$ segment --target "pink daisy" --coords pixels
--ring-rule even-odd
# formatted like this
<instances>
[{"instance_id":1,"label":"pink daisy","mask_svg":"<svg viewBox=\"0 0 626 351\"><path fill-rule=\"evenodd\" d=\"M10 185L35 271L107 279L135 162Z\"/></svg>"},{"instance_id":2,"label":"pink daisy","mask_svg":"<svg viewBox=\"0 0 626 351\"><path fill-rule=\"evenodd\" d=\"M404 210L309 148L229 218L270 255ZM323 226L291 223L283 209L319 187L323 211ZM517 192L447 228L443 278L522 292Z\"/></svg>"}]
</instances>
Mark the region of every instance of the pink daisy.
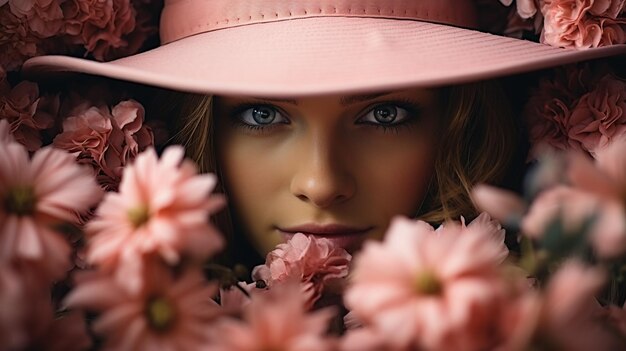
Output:
<instances>
[{"instance_id":1,"label":"pink daisy","mask_svg":"<svg viewBox=\"0 0 626 351\"><path fill-rule=\"evenodd\" d=\"M77 308L101 313L93 324L93 331L104 337L104 350L200 350L207 342L206 329L221 312L219 307L212 299L218 291L216 286L207 284L200 270L187 269L174 276L164 265L146 264L143 272L145 283L142 289L136 294L132 294L110 277L93 272L87 272L78 278L77 287L66 297L65 304L71 308Z\"/></svg>"},{"instance_id":2,"label":"pink daisy","mask_svg":"<svg viewBox=\"0 0 626 351\"><path fill-rule=\"evenodd\" d=\"M501 324L507 331L507 340L501 347L505 350L542 350L546 349L576 351L595 350L607 351L620 349L616 338L611 334L603 323L602 314L602 309L595 299L595 295L599 293L605 280L605 272L595 267L589 267L576 260L570 260L565 262L551 278L543 292L528 290L517 298L510 301Z\"/></svg>"},{"instance_id":3,"label":"pink daisy","mask_svg":"<svg viewBox=\"0 0 626 351\"><path fill-rule=\"evenodd\" d=\"M296 279L304 283L304 288L313 292L308 306L312 306L320 298L325 288L330 284L348 276L348 266L352 257L347 251L340 247L335 246L332 242L324 238L316 238L312 236L307 236L301 233L297 233L287 242L279 245L267 255L265 264L254 268L252 274L253 280L263 280L271 288L274 284L291 279Z\"/></svg>"},{"instance_id":4,"label":"pink daisy","mask_svg":"<svg viewBox=\"0 0 626 351\"><path fill-rule=\"evenodd\" d=\"M614 258L626 252L626 216L624 206L624 194L626 194L626 159L624 155L626 151L626 139L622 138L613 141L607 147L597 151L595 163L587 156L572 153L567 171L567 176L570 186L563 185L554 187L543 192L536 198L522 222L522 228L526 234L532 237L541 237L546 229L549 223L559 216L566 229L572 231L579 229L587 219L594 217L594 221L590 230L590 241L596 252L602 258Z\"/></svg>"},{"instance_id":5,"label":"pink daisy","mask_svg":"<svg viewBox=\"0 0 626 351\"><path fill-rule=\"evenodd\" d=\"M169 147L164 152L160 161L152 148L138 156L133 164L125 167L119 193L108 192L96 213L96 217L85 226L89 237L87 256L88 262L115 270L119 282L134 290L140 289L141 254L156 253L171 265L178 264L183 254L199 259L204 259L221 249L223 242L221 235L209 222L208 216L221 208L224 202L223 197L210 194L217 182L213 174L198 174L195 165L190 161L183 161L184 152L182 147Z\"/></svg>"},{"instance_id":6,"label":"pink daisy","mask_svg":"<svg viewBox=\"0 0 626 351\"><path fill-rule=\"evenodd\" d=\"M219 320L210 332L212 344L210 349L218 351L262 351L267 350L300 351L332 350L334 346L334 341L324 336L329 321L332 316L332 309L323 309L307 314L306 301L310 298L301 293L302 289L296 282L289 281L282 284L276 285L273 289L259 293L253 293L251 302L244 307L244 321L226 317Z\"/></svg>"},{"instance_id":7,"label":"pink daisy","mask_svg":"<svg viewBox=\"0 0 626 351\"><path fill-rule=\"evenodd\" d=\"M83 213L98 202L101 197L101 192L89 170L76 164L73 156L65 152L48 147L39 150L30 158L26 149L19 143L4 140L0 145L0 200L0 262L8 262L14 260L26 260L37 264L42 273L51 278L60 278L69 267L70 247L60 234L54 231L54 226L65 222L76 223L78 214ZM0 122L4 126L6 127L6 122Z\"/></svg>"},{"instance_id":8,"label":"pink daisy","mask_svg":"<svg viewBox=\"0 0 626 351\"><path fill-rule=\"evenodd\" d=\"M91 343L87 335L84 317L76 313L65 314L54 319L54 312L50 297L50 287L48 282L43 281L30 264L16 264L14 265L0 265L0 350L65 350L70 351L87 349Z\"/></svg>"},{"instance_id":9,"label":"pink daisy","mask_svg":"<svg viewBox=\"0 0 626 351\"><path fill-rule=\"evenodd\" d=\"M364 324L372 326L384 337L387 344L395 349L408 348L447 350L484 350L494 345L496 336L489 331L496 327L498 314L503 304L503 283L500 268L504 255L502 243L504 236L496 237L492 228L485 228L483 224L478 224L470 229L449 222L436 231L425 222L396 218L392 222L383 242L368 242L355 260L351 284L344 295L344 303Z\"/></svg>"}]
</instances>

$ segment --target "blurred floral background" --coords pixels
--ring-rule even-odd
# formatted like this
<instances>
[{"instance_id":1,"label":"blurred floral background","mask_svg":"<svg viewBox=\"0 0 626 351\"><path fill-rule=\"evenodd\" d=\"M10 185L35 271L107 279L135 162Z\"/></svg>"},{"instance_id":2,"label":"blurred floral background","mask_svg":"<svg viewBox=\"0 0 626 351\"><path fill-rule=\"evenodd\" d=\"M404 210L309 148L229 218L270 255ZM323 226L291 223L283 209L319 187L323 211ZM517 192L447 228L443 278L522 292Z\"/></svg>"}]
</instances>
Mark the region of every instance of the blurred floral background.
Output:
<instances>
[{"instance_id":1,"label":"blurred floral background","mask_svg":"<svg viewBox=\"0 0 626 351\"><path fill-rule=\"evenodd\" d=\"M324 239L296 235L267 255L265 262L248 272L242 265L222 266L214 258L224 250L225 238L209 219L223 207L226 199L215 193L216 176L201 173L174 142L170 123L145 103L148 88L126 83L86 78L37 83L22 79L19 68L29 57L60 53L104 62L158 47L158 23L162 0L0 0L0 332L0 350L431 350L626 350L626 87L624 58L572 65L524 76L525 90L516 88L529 145L523 184L517 191L478 184L473 190L473 199L483 214L471 219L462 218L438 225L397 217L382 242L368 242L353 256ZM483 31L579 50L626 43L626 0L477 0Z\"/></svg>"}]
</instances>

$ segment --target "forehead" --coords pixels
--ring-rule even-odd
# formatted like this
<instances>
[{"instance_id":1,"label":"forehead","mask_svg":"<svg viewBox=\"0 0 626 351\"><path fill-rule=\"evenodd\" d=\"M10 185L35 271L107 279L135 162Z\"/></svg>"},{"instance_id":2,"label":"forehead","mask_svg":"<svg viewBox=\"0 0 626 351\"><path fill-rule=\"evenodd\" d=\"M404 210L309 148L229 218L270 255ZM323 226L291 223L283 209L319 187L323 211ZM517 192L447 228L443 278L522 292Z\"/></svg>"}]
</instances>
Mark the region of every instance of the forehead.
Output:
<instances>
[{"instance_id":1,"label":"forehead","mask_svg":"<svg viewBox=\"0 0 626 351\"><path fill-rule=\"evenodd\" d=\"M242 100L255 100L286 104L297 106L306 105L310 102L334 104L346 107L353 105L378 99L393 98L409 98L425 102L432 102L437 95L438 89L415 88L404 89L388 91L353 94L334 94L328 95L281 98L257 96L220 96L215 98L225 104L236 103Z\"/></svg>"}]
</instances>

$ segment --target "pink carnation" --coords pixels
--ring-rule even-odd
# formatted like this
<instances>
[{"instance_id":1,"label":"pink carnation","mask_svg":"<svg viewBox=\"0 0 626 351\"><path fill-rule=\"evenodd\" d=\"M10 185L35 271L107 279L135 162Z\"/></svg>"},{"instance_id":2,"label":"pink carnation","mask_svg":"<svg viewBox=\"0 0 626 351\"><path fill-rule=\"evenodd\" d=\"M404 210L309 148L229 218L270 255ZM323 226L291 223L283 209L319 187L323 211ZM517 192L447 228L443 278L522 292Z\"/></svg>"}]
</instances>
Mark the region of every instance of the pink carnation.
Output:
<instances>
[{"instance_id":1,"label":"pink carnation","mask_svg":"<svg viewBox=\"0 0 626 351\"><path fill-rule=\"evenodd\" d=\"M155 253L173 265L179 263L183 254L193 258L204 259L221 249L223 240L219 233L209 222L208 216L222 207L224 201L221 196L210 194L217 182L213 174L197 174L197 167L189 160L183 161L184 152L182 148L172 146L165 150L160 160L153 149L149 149L138 156L133 164L125 167L119 193L109 192L97 210L95 218L87 224L86 231L89 236L87 258L90 263L102 265L116 271L118 281L134 291L140 288L141 254Z\"/></svg>"},{"instance_id":2,"label":"pink carnation","mask_svg":"<svg viewBox=\"0 0 626 351\"><path fill-rule=\"evenodd\" d=\"M523 114L529 125L530 138L533 148L530 154L536 156L538 152L537 148L544 144L548 145L559 150L565 150L571 148L580 149L579 143L568 139L568 132L570 125L571 108L575 101L579 92L583 90L579 82L584 80L578 78L583 74L583 70L578 70L573 66L568 66L563 69L558 69L554 71L555 76L551 79L545 78L539 81L539 85L532 93L524 109Z\"/></svg>"},{"instance_id":3,"label":"pink carnation","mask_svg":"<svg viewBox=\"0 0 626 351\"><path fill-rule=\"evenodd\" d=\"M466 229L453 223L448 223L436 231L425 222L397 218L393 220L383 243L367 242L362 251L355 259L351 284L344 295L344 303L358 318L384 336L386 343L395 348L407 348L449 350L483 350L495 346L498 336L491 332L497 325L497 317L503 305L503 282L500 275L499 266L503 258L503 235L494 240L493 229L482 230L482 225Z\"/></svg>"},{"instance_id":4,"label":"pink carnation","mask_svg":"<svg viewBox=\"0 0 626 351\"><path fill-rule=\"evenodd\" d=\"M101 313L93 324L94 332L104 337L105 350L158 350L162 349L175 350L200 350L207 345L206 329L220 313L219 307L212 299L218 290L215 286L207 284L200 270L187 269L176 276L161 266L147 263L143 272L145 284L141 290L132 294L110 277L94 274L87 274L78 277L78 285L70 292L65 301L68 307Z\"/></svg>"},{"instance_id":5,"label":"pink carnation","mask_svg":"<svg viewBox=\"0 0 626 351\"><path fill-rule=\"evenodd\" d=\"M22 260L34 263L47 277L60 278L69 267L70 249L63 237L51 229L56 225L66 222L76 223L78 213L85 212L99 201L101 193L93 178L88 170L76 164L72 156L62 151L51 148L43 148L36 152L31 159L22 145L10 141L1 143L0 164L0 198L5 199L0 211L0 261L5 263L16 260ZM0 125L7 122L0 120Z\"/></svg>"},{"instance_id":6,"label":"pink carnation","mask_svg":"<svg viewBox=\"0 0 626 351\"><path fill-rule=\"evenodd\" d=\"M124 35L131 33L135 28L135 22L136 12L129 0L115 0L107 1L89 0L85 1L77 0L68 0L63 6L66 19L66 32L70 37L71 43L84 45L87 52L92 54L94 58L101 61L108 57L111 50L128 46L128 42L123 39Z\"/></svg>"},{"instance_id":7,"label":"pink carnation","mask_svg":"<svg viewBox=\"0 0 626 351\"><path fill-rule=\"evenodd\" d=\"M63 25L63 14L59 0L9 0L9 6L13 14L20 18L23 18L29 25L30 30L35 33L39 38L48 38L59 34Z\"/></svg>"},{"instance_id":8,"label":"pink carnation","mask_svg":"<svg viewBox=\"0 0 626 351\"><path fill-rule=\"evenodd\" d=\"M39 46L41 39L31 33L25 20L17 17L11 12L9 6L2 6L0 9L0 28L3 28L0 32L0 52L3 52L0 56L0 66L8 71L17 70L26 59L43 53Z\"/></svg>"},{"instance_id":9,"label":"pink carnation","mask_svg":"<svg viewBox=\"0 0 626 351\"><path fill-rule=\"evenodd\" d=\"M582 96L573 109L570 118L570 127L567 135L572 139L581 143L583 149L588 150L593 154L600 148L604 148L615 138L626 134L626 81L621 80L612 75L608 75L601 78L598 82L594 90Z\"/></svg>"},{"instance_id":10,"label":"pink carnation","mask_svg":"<svg viewBox=\"0 0 626 351\"><path fill-rule=\"evenodd\" d=\"M136 12L134 30L122 37L126 43L124 46L110 48L104 57L106 61L128 56L135 54L145 47L147 43L151 43L158 44L158 34L159 14L162 8L162 4L158 1L146 0L130 0Z\"/></svg>"},{"instance_id":11,"label":"pink carnation","mask_svg":"<svg viewBox=\"0 0 626 351\"><path fill-rule=\"evenodd\" d=\"M626 130L626 93L624 93L626 82L607 72L606 66L594 67L586 65L581 67L571 66L556 70L553 78L540 80L539 86L532 94L523 113L529 125L531 142L533 147L531 154L535 156L539 155L544 143L559 150L576 150L585 151L593 154L600 148L605 146L611 140L624 134Z\"/></svg>"},{"instance_id":12,"label":"pink carnation","mask_svg":"<svg viewBox=\"0 0 626 351\"><path fill-rule=\"evenodd\" d=\"M625 0L545 0L541 9L545 17L542 35L542 42L559 47L573 47L580 49L618 44L622 44L626 42L624 31L626 27L626 18L618 17L624 9ZM609 35L604 34L605 30L611 31Z\"/></svg>"},{"instance_id":13,"label":"pink carnation","mask_svg":"<svg viewBox=\"0 0 626 351\"><path fill-rule=\"evenodd\" d=\"M7 120L11 126L11 130L16 140L26 146L29 151L34 151L40 148L42 144L40 131L52 128L59 109L59 99L58 95L52 96L40 96L37 84L27 81L23 81L16 86L4 96L0 96L0 120Z\"/></svg>"},{"instance_id":14,"label":"pink carnation","mask_svg":"<svg viewBox=\"0 0 626 351\"><path fill-rule=\"evenodd\" d=\"M111 119L106 110L102 110L96 107L91 107L76 115L65 118L63 122L63 131L56 136L53 142L54 146L67 151L76 155L79 162L90 164L96 171L103 162L105 152L108 148L108 140L113 129Z\"/></svg>"},{"instance_id":15,"label":"pink carnation","mask_svg":"<svg viewBox=\"0 0 626 351\"><path fill-rule=\"evenodd\" d=\"M306 303L311 297L301 293L302 287L292 282L277 285L269 291L259 294L252 294L252 300L244 309L243 321L230 318L223 318L218 321L213 329L209 331L212 343L209 349L219 351L242 351L265 350L302 351L333 350L334 342L324 335L333 312L329 309L324 309L313 312L307 312Z\"/></svg>"},{"instance_id":16,"label":"pink carnation","mask_svg":"<svg viewBox=\"0 0 626 351\"><path fill-rule=\"evenodd\" d=\"M270 288L277 283L292 279L296 279L304 283L304 287L313 292L309 303L310 307L320 298L325 288L334 280L345 278L348 273L348 265L351 259L351 255L341 247L337 247L328 239L305 235L297 232L287 243L279 244L276 249L267 254L265 265L261 265L254 268L252 274L253 280L264 280Z\"/></svg>"},{"instance_id":17,"label":"pink carnation","mask_svg":"<svg viewBox=\"0 0 626 351\"><path fill-rule=\"evenodd\" d=\"M112 108L91 106L87 102L79 105L73 109L63 123L63 132L57 135L53 142L55 146L75 154L79 162L91 165L94 169L100 184L107 190L116 190L119 184L123 168L135 158L137 154L153 144L153 135L151 129L143 125L145 112L143 106L134 100L129 100L121 102Z\"/></svg>"}]
</instances>

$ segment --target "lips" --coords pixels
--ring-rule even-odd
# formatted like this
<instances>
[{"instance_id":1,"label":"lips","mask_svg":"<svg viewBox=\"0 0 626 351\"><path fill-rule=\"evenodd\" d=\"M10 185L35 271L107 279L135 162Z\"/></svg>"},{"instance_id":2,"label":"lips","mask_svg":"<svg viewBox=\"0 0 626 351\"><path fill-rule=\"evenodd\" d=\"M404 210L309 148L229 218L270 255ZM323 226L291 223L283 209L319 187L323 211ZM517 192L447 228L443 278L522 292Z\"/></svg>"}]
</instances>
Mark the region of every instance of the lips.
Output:
<instances>
[{"instance_id":1,"label":"lips","mask_svg":"<svg viewBox=\"0 0 626 351\"><path fill-rule=\"evenodd\" d=\"M361 227L338 224L327 224L323 225L317 224L305 224L303 225L288 227L275 227L283 236L287 240L291 239L296 233L300 233L318 238L323 238L327 239L336 245L345 249L350 252L358 248L365 239L367 235L374 227Z\"/></svg>"}]
</instances>

